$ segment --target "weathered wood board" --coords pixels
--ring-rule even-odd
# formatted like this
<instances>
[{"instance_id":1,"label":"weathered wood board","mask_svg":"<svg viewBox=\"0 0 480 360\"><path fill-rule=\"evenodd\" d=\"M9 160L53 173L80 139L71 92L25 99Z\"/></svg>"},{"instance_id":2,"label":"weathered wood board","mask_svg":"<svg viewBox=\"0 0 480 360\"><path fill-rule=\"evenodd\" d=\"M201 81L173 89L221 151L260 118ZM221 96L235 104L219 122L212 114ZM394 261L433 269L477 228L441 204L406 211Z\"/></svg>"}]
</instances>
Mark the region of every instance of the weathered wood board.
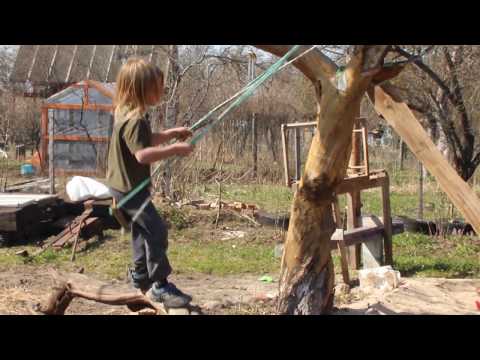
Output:
<instances>
[{"instance_id":1,"label":"weathered wood board","mask_svg":"<svg viewBox=\"0 0 480 360\"><path fill-rule=\"evenodd\" d=\"M413 113L395 92L391 85L383 85L370 89L368 94L378 114L383 117L402 139L417 158L437 180L442 189L468 222L470 222L478 235L480 232L480 201L473 189L462 179L438 150L430 138Z\"/></svg>"}]
</instances>

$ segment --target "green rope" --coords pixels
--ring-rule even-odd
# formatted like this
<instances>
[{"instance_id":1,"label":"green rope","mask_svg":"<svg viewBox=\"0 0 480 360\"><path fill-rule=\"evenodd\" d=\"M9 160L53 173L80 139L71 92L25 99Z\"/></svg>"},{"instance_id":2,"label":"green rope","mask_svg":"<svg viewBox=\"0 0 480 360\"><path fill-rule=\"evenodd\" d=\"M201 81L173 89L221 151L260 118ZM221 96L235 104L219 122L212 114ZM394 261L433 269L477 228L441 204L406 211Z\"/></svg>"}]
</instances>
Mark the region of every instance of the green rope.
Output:
<instances>
[{"instance_id":1,"label":"green rope","mask_svg":"<svg viewBox=\"0 0 480 360\"><path fill-rule=\"evenodd\" d=\"M271 66L261 75L252 81L243 89L238 94L237 98L232 98L233 103L219 116L206 126L188 142L192 145L194 145L204 137L213 127L224 119L226 115L239 106L254 94L256 89L262 85L267 80L280 70L279 69L287 62L291 55L299 49L300 45L295 45L281 58ZM146 188L151 184L151 177L153 177L159 172L162 166L160 164L152 174L150 178L146 179L143 181L118 203L117 208L120 209L135 196ZM201 128L214 114L221 106L217 107L208 113L189 129L195 131ZM225 103L220 105L226 105Z\"/></svg>"}]
</instances>

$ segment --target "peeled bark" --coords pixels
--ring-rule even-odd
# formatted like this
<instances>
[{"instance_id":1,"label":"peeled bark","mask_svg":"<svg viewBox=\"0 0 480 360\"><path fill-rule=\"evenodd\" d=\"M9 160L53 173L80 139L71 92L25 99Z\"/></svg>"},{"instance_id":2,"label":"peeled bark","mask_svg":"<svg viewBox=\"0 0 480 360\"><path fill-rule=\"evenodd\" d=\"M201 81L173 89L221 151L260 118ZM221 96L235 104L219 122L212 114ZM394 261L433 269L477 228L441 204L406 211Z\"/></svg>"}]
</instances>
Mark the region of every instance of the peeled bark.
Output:
<instances>
[{"instance_id":1,"label":"peeled bark","mask_svg":"<svg viewBox=\"0 0 480 360\"><path fill-rule=\"evenodd\" d=\"M316 90L318 106L317 121L318 130L313 140L303 175L293 202L289 227L282 264L278 311L283 314L324 314L329 312L333 306L334 288L334 269L330 249L330 241L335 228L331 206L336 187L345 177L351 150L352 133L354 122L360 110L360 102L365 92L379 72L375 70L365 77L362 72L377 68L382 65L387 46L355 46L345 73L347 85L344 92L337 89L335 77L337 66L319 51L313 51L294 64L313 82ZM279 56L283 55L290 47L285 45L256 46ZM298 52L306 51L305 47Z\"/></svg>"}]
</instances>

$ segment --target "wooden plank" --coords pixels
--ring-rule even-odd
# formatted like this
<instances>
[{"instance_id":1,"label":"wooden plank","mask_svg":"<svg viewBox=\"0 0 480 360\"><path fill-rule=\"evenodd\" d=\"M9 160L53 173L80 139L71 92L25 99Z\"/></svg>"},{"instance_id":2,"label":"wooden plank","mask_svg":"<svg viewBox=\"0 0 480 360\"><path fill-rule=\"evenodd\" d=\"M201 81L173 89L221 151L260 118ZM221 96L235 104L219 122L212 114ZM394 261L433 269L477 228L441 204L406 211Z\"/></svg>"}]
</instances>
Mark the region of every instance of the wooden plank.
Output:
<instances>
[{"instance_id":1,"label":"wooden plank","mask_svg":"<svg viewBox=\"0 0 480 360\"><path fill-rule=\"evenodd\" d=\"M300 128L315 127L317 126L317 122L304 122L300 123L293 123L285 124L285 126L287 129L294 128Z\"/></svg>"},{"instance_id":2,"label":"wooden plank","mask_svg":"<svg viewBox=\"0 0 480 360\"><path fill-rule=\"evenodd\" d=\"M361 209L361 191L354 191L347 194L347 230L351 230L362 226ZM357 129L361 129L360 118L355 119L352 141L352 151L350 159L350 165L349 167L354 169L352 173L359 174L360 172L354 168L361 165L361 158L360 154L361 148L359 138L356 133ZM361 263L361 244L354 247L347 248L350 266L356 270L360 269Z\"/></svg>"},{"instance_id":3,"label":"wooden plank","mask_svg":"<svg viewBox=\"0 0 480 360\"><path fill-rule=\"evenodd\" d=\"M299 127L295 128L295 140L294 142L295 146L295 178L298 182L299 181L301 177L301 141Z\"/></svg>"},{"instance_id":4,"label":"wooden plank","mask_svg":"<svg viewBox=\"0 0 480 360\"><path fill-rule=\"evenodd\" d=\"M348 258L347 249L344 241L338 241L337 246L340 253L340 259L343 279L345 284L350 285L350 280L348 264ZM340 210L337 196L332 204L335 217L335 221L337 230L343 232L343 223Z\"/></svg>"},{"instance_id":5,"label":"wooden plank","mask_svg":"<svg viewBox=\"0 0 480 360\"><path fill-rule=\"evenodd\" d=\"M288 164L289 164L288 147L287 132L287 128L285 123L281 127L282 142L283 152L284 165L285 183L287 187L291 187L291 182L290 180Z\"/></svg>"},{"instance_id":6,"label":"wooden plank","mask_svg":"<svg viewBox=\"0 0 480 360\"><path fill-rule=\"evenodd\" d=\"M57 198L57 196L37 194L17 194L13 193L9 194L2 193L0 196L0 207L4 208L5 207L11 207L15 208L27 205L33 203L42 204L47 204L55 202Z\"/></svg>"},{"instance_id":7,"label":"wooden plank","mask_svg":"<svg viewBox=\"0 0 480 360\"><path fill-rule=\"evenodd\" d=\"M41 131L42 139L39 151L41 168L42 172L46 167L46 161L48 150L48 140L44 139L46 138L44 137L48 135L48 121L49 123L48 114L48 110L46 107L42 107L41 116Z\"/></svg>"},{"instance_id":8,"label":"wooden plank","mask_svg":"<svg viewBox=\"0 0 480 360\"><path fill-rule=\"evenodd\" d=\"M393 248L392 237L393 233L392 228L391 209L390 202L390 192L389 179L388 174L382 187L383 216L384 236L384 241L385 261L386 265L393 265Z\"/></svg>"},{"instance_id":9,"label":"wooden plank","mask_svg":"<svg viewBox=\"0 0 480 360\"><path fill-rule=\"evenodd\" d=\"M345 178L343 182L339 184L335 190L335 193L338 195L355 192L372 188L381 187L385 180L386 176L386 172L385 171L369 176L365 176Z\"/></svg>"},{"instance_id":10,"label":"wooden plank","mask_svg":"<svg viewBox=\"0 0 480 360\"><path fill-rule=\"evenodd\" d=\"M374 105L376 110L388 123L397 133L407 145L415 156L420 160L427 169L437 180L441 188L478 234L480 233L480 201L473 189L461 178L445 158L441 154L409 108L394 91L392 87L388 85L381 85L369 90L369 96Z\"/></svg>"},{"instance_id":11,"label":"wooden plank","mask_svg":"<svg viewBox=\"0 0 480 360\"><path fill-rule=\"evenodd\" d=\"M370 241L382 241L385 235L383 224L379 224L381 225L373 226L371 225L358 228L352 230L348 230L343 233L343 240L346 246L352 246ZM392 225L392 234L394 235L399 234L404 232L404 227L403 223L399 222L394 222ZM332 250L337 248L337 242L342 241L342 239L338 238L333 234L331 242L331 248Z\"/></svg>"},{"instance_id":12,"label":"wooden plank","mask_svg":"<svg viewBox=\"0 0 480 360\"><path fill-rule=\"evenodd\" d=\"M363 127L362 130L363 150L364 164L364 168L366 172L366 174L369 174L370 172L369 161L368 142L368 136L366 127Z\"/></svg>"},{"instance_id":13,"label":"wooden plank","mask_svg":"<svg viewBox=\"0 0 480 360\"><path fill-rule=\"evenodd\" d=\"M84 213L76 218L58 235L54 239L51 244L55 247L63 247L68 243L74 241L76 236L80 234L82 227L87 225L91 223L97 219L95 218L89 218L92 213L92 209L87 209Z\"/></svg>"},{"instance_id":14,"label":"wooden plank","mask_svg":"<svg viewBox=\"0 0 480 360\"><path fill-rule=\"evenodd\" d=\"M55 135L54 137L54 141L69 141L90 142L108 142L110 139L106 137L97 137L93 136L91 137L75 135ZM47 142L49 139L48 135L45 139Z\"/></svg>"},{"instance_id":15,"label":"wooden plank","mask_svg":"<svg viewBox=\"0 0 480 360\"><path fill-rule=\"evenodd\" d=\"M55 194L55 180L54 159L54 135L55 131L54 126L55 121L49 119L49 147L48 151L49 167L50 190L50 194Z\"/></svg>"},{"instance_id":16,"label":"wooden plank","mask_svg":"<svg viewBox=\"0 0 480 360\"><path fill-rule=\"evenodd\" d=\"M347 193L347 230L352 230L362 226L361 215L361 193L357 191L352 193ZM354 248L348 248L350 265L352 268L357 270L360 269L361 259L361 245L359 245Z\"/></svg>"},{"instance_id":17,"label":"wooden plank","mask_svg":"<svg viewBox=\"0 0 480 360\"><path fill-rule=\"evenodd\" d=\"M96 104L84 105L83 106L79 104L47 104L45 107L48 109L72 110L91 110L96 111L100 110L107 111L113 111L113 106L109 105Z\"/></svg>"}]
</instances>

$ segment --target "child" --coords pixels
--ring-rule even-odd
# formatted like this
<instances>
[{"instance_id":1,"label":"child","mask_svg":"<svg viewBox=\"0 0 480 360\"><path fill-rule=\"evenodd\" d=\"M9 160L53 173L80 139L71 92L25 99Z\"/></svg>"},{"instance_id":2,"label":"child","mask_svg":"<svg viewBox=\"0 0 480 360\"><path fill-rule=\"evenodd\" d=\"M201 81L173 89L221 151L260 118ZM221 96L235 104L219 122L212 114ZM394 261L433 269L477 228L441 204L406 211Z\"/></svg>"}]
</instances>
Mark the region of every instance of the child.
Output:
<instances>
[{"instance_id":1,"label":"child","mask_svg":"<svg viewBox=\"0 0 480 360\"><path fill-rule=\"evenodd\" d=\"M184 140L193 134L186 128L176 128L153 134L146 118L147 109L158 104L163 94L163 74L159 68L140 59L130 59L121 69L117 78L115 101L115 119L108 159L107 183L117 203L144 180L150 177L150 164L174 156L188 156L194 149L189 143L177 143L167 146L159 146L173 139ZM185 307L193 298L183 293L166 280L172 271L167 257L168 239L168 232L164 221L158 214L153 204L149 202L145 209L139 215L135 222L131 224L134 269L130 270L133 285L149 296L151 300L164 303L167 308L176 308ZM146 188L125 204L121 210L130 222L151 193Z\"/></svg>"}]
</instances>

